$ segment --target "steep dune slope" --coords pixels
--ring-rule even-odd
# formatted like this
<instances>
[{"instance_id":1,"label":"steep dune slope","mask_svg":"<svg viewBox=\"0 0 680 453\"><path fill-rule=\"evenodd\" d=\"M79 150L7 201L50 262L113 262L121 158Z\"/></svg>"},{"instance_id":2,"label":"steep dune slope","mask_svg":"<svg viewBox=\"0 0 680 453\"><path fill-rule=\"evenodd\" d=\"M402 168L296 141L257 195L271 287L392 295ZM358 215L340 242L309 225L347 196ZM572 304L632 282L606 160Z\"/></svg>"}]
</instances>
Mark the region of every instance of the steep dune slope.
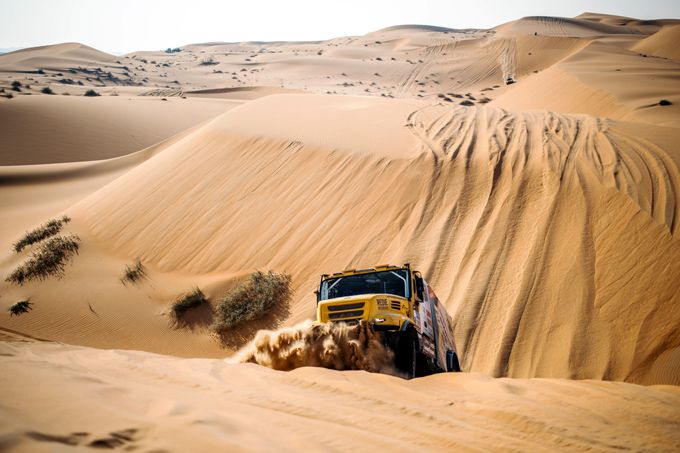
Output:
<instances>
[{"instance_id":1,"label":"steep dune slope","mask_svg":"<svg viewBox=\"0 0 680 453\"><path fill-rule=\"evenodd\" d=\"M661 30L639 42L633 48L635 51L674 60L680 60L680 49L677 44L680 40L680 24L676 25L670 25L662 28Z\"/></svg>"},{"instance_id":2,"label":"steep dune slope","mask_svg":"<svg viewBox=\"0 0 680 453\"><path fill-rule=\"evenodd\" d=\"M319 273L357 265L411 261L428 275L456 319L456 339L466 369L495 375L585 377L640 381L659 355L680 345L680 336L674 327L680 320L676 277L680 272L680 246L677 241L678 157L666 147L678 133L666 129L669 140L653 140L654 132L640 126L632 136L624 125L591 117L536 113L516 114L493 108L449 108L363 98L327 98L309 95L283 95L264 98L225 114L143 164L68 211L104 253L140 258L161 275L240 276L245 270L274 268L292 273L297 291L289 323L313 316L314 305L311 293ZM275 125L282 120L292 136L285 140ZM373 110L367 118L361 115L362 109ZM294 105L303 113L289 115ZM382 108L387 116L374 114Z\"/></svg>"},{"instance_id":3,"label":"steep dune slope","mask_svg":"<svg viewBox=\"0 0 680 453\"><path fill-rule=\"evenodd\" d=\"M462 181L448 218L438 253L443 259L428 271L450 285L449 302L454 304L458 346L464 348L469 367L496 374L585 377L593 374L610 379L640 379L637 374L664 349L677 344L675 330L680 314L675 278L680 270L676 263L680 249L677 239L678 174L677 159L645 139L628 135L620 125L590 117L572 117L547 113L515 114L499 111L480 111L463 116L441 110L419 128L427 138L433 137L433 149L458 161L465 154L468 163L453 180ZM653 254L644 247L645 243L656 244Z\"/></svg>"}]
</instances>

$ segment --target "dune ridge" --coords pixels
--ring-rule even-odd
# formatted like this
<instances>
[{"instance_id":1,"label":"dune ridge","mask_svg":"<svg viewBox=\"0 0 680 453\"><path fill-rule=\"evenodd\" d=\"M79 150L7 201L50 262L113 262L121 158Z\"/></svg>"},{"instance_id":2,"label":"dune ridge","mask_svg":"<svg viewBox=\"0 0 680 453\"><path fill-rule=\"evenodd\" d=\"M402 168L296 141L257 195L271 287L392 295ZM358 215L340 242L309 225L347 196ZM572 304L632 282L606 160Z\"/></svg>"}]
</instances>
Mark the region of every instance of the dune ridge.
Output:
<instances>
[{"instance_id":1,"label":"dune ridge","mask_svg":"<svg viewBox=\"0 0 680 453\"><path fill-rule=\"evenodd\" d=\"M292 273L297 292L288 322L297 322L314 315L311 293L320 272L378 262L412 261L427 274L455 317L457 343L466 370L518 377L541 376L645 381L645 369L664 351L678 347L675 278L679 254L676 217L678 173L673 154L649 137L628 135L623 124L590 117L539 112L519 114L493 108L450 108L406 103L403 109L391 109L395 119L384 124L382 132L394 138L390 157L378 150L358 152L374 139L354 109L357 99L334 99L329 118L313 95L268 96L225 114L66 211L103 247L103 252L137 256L161 273L234 274L244 269L272 268ZM289 118L285 128L294 136L285 141L266 121L283 117L289 105L303 102L309 115ZM331 133L338 121L356 131L354 149L338 148L345 141ZM645 322L657 326L653 337L632 335L622 326ZM306 125L316 116L314 132L295 136L296 124ZM395 104L364 99L361 108L368 109ZM638 245L646 242L658 244L653 259ZM575 341L584 328L590 332L587 340ZM259 214L266 206L267 222Z\"/></svg>"},{"instance_id":2,"label":"dune ridge","mask_svg":"<svg viewBox=\"0 0 680 453\"><path fill-rule=\"evenodd\" d=\"M34 68L36 64L44 65L46 69L60 69L66 66L81 64L91 65L98 63L106 64L115 62L116 57L80 43L72 42L55 45L41 46L23 49L7 53L0 55L0 65L7 70L29 70Z\"/></svg>"},{"instance_id":3,"label":"dune ridge","mask_svg":"<svg viewBox=\"0 0 680 453\"><path fill-rule=\"evenodd\" d=\"M680 60L680 51L676 44L680 38L680 24L665 26L652 35L640 41L633 46L634 50L656 56L667 58L674 60Z\"/></svg>"}]
</instances>

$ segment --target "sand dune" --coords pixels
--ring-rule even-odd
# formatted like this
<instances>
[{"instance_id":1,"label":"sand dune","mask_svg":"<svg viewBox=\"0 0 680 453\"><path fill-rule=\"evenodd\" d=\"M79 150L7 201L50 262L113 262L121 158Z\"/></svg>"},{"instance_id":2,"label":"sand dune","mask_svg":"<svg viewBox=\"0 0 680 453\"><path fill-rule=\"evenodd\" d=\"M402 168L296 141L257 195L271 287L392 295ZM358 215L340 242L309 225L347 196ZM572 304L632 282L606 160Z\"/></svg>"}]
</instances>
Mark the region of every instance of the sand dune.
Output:
<instances>
[{"instance_id":1,"label":"sand dune","mask_svg":"<svg viewBox=\"0 0 680 453\"><path fill-rule=\"evenodd\" d=\"M655 56L676 60L680 60L680 49L678 49L677 43L680 38L680 24L678 25L671 25L664 27L660 30L652 35L637 43L633 48L633 50Z\"/></svg>"},{"instance_id":2,"label":"sand dune","mask_svg":"<svg viewBox=\"0 0 680 453\"><path fill-rule=\"evenodd\" d=\"M3 363L0 449L51 451L56 446L123 446L148 449L368 449L487 450L533 451L563 449L677 451L678 447L680 364L680 221L680 83L680 64L674 50L677 22L585 13L575 18L528 17L485 30L406 25L318 42L203 43L184 46L178 52L142 51L115 58L73 43L0 55L0 271L5 277L32 252L12 253L11 246L25 231L64 213L73 219L63 231L80 236L82 246L62 278L17 285L0 281L0 354ZM313 318L318 275L347 268L408 262L422 271L454 318L456 348L465 373L405 381L386 375L304 368L285 373L234 361L289 331L261 335L255 345L226 361L261 330L289 327ZM290 273L295 293L290 303L217 339L208 329L217 299L257 269ZM168 311L172 300L198 286L213 304L183 326L174 325ZM310 351L281 351L285 367L265 355L255 361L280 370L324 362ZM137 284L121 284L122 269L139 258L148 276ZM6 308L24 298L34 303L31 312L11 317ZM338 368L366 368L355 355L347 354ZM120 96L77 97L89 88ZM365 429L367 414L384 430ZM70 96L40 95L45 86ZM189 358L156 356L148 351Z\"/></svg>"},{"instance_id":3,"label":"sand dune","mask_svg":"<svg viewBox=\"0 0 680 453\"><path fill-rule=\"evenodd\" d=\"M90 246L82 252L69 278L78 283L81 316L87 316L85 301L96 297L103 279L111 282L110 294L123 294L114 277L125 261L138 257L152 269L156 284L123 293L132 300L151 297L159 302L151 306L125 302L116 311L124 331L146 330L142 348L177 352L192 349L184 342L177 350L162 339L179 333L147 328L149 310L158 311L192 282L203 283L214 296L249 270L272 268L292 273L297 291L289 323L313 317L314 303L311 294L319 274L335 269L381 262L413 262L428 275L455 317L457 346L462 352L464 369L500 376L593 378L647 382L649 368L659 355L679 346L676 280L679 251L677 243L678 155L648 127L628 134L626 124L594 118L546 113L513 113L490 107L454 109L409 101L303 95L268 96L236 108L177 142L70 209L75 228ZM86 341L79 324L66 315L59 330L44 326L39 333ZM137 347L143 341L116 339L112 334L98 336L95 341ZM66 297L70 285L55 284L48 289L57 298ZM626 325L656 326L632 336ZM639 244L656 243L653 257ZM206 337L196 339L204 349ZM579 341L583 329L590 333Z\"/></svg>"},{"instance_id":4,"label":"sand dune","mask_svg":"<svg viewBox=\"0 0 680 453\"><path fill-rule=\"evenodd\" d=\"M583 113L630 121L642 122L665 126L680 127L677 102L680 92L677 75L677 63L667 60L647 58L624 49L615 48L596 41L546 69L533 74L497 98L493 105L511 109L545 109L566 113ZM658 105L662 99L673 101L673 105L665 106Z\"/></svg>"},{"instance_id":5,"label":"sand dune","mask_svg":"<svg viewBox=\"0 0 680 453\"><path fill-rule=\"evenodd\" d=\"M680 19L652 19L642 20L629 17L598 13L589 12L585 12L575 17L578 19L582 19L593 22L616 26L633 26L640 30L645 30L647 33L655 31L664 26L680 23Z\"/></svg>"},{"instance_id":6,"label":"sand dune","mask_svg":"<svg viewBox=\"0 0 680 453\"><path fill-rule=\"evenodd\" d=\"M530 16L496 27L497 31L508 33L528 34L536 33L540 35L572 37L591 37L615 34L635 34L639 32L636 28L626 25L612 25L598 21L589 20L577 18L568 18L541 16Z\"/></svg>"},{"instance_id":7,"label":"sand dune","mask_svg":"<svg viewBox=\"0 0 680 453\"><path fill-rule=\"evenodd\" d=\"M63 43L63 44L34 47L15 51L0 55L0 65L4 71L17 71L36 70L41 68L50 69L61 69L67 66L103 64L109 64L115 62L117 57L79 43Z\"/></svg>"},{"instance_id":8,"label":"sand dune","mask_svg":"<svg viewBox=\"0 0 680 453\"><path fill-rule=\"evenodd\" d=\"M114 63L79 69L68 64L31 75L11 72L13 65L0 63L0 86L9 87L10 81L19 79L33 88L24 91L35 93L47 85L60 91L67 89L80 95L86 89L77 83L97 86L105 94L114 88L124 94L152 92L160 96L204 90L220 90L212 95L223 97L228 90L262 87L336 95L361 95L415 99L456 104L463 102L497 103L501 107L519 110L542 108L567 113L582 113L677 127L679 96L675 62L657 58L644 58L642 54L656 55L651 50L636 50L636 46L652 46L658 52L672 52L672 27L677 20L643 20L588 13L575 18L527 17L488 30L460 29L410 25L390 27L360 36L339 38L318 42L286 42L208 43L183 46L179 52L134 52L119 58ZM663 98L675 104L661 111L657 103ZM509 75L519 82L506 87L505 82ZM47 68L34 60L34 71ZM45 55L49 48L35 50L35 54ZM244 93L232 91L233 97Z\"/></svg>"},{"instance_id":9,"label":"sand dune","mask_svg":"<svg viewBox=\"0 0 680 453\"><path fill-rule=\"evenodd\" d=\"M0 447L14 451L52 451L74 447L127 448L176 451L226 449L247 451L320 451L337 450L368 451L376 448L404 451L419 449L431 451L527 451L584 450L611 451L632 450L670 452L680 447L680 393L676 387L645 387L628 384L592 381L493 379L477 374L449 374L408 381L386 375L302 368L286 374L253 365L234 365L212 359L180 359L132 351L105 351L51 344L0 343L1 374Z\"/></svg>"},{"instance_id":10,"label":"sand dune","mask_svg":"<svg viewBox=\"0 0 680 453\"><path fill-rule=\"evenodd\" d=\"M169 99L166 103L158 98L146 99L123 97L107 97L103 100L71 96L23 96L18 99L0 104L0 165L9 166L102 160L120 156L143 149L201 122L217 116L237 104L215 101Z\"/></svg>"}]
</instances>

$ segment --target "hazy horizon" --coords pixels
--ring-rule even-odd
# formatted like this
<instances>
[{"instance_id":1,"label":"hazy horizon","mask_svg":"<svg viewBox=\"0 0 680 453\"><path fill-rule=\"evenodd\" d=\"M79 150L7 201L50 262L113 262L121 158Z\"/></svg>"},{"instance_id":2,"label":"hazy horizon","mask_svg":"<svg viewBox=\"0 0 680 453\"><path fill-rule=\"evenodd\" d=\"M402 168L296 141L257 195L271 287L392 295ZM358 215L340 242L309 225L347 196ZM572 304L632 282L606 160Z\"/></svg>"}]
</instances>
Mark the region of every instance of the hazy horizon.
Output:
<instances>
[{"instance_id":1,"label":"hazy horizon","mask_svg":"<svg viewBox=\"0 0 680 453\"><path fill-rule=\"evenodd\" d=\"M416 4L404 0L363 2L352 0L341 2L315 2L308 0L278 2L269 0L251 4L195 0L188 4L179 0L134 2L130 0L91 2L84 0L66 0L58 3L47 0L28 0L20 2L1 0L6 22L0 32L0 49L32 47L67 42L79 42L107 52L118 54L142 50L155 50L203 42L286 41L317 41L343 36L360 35L393 25L421 24L455 28L488 28L529 15L573 17L586 11L648 19L680 17L680 2L669 0L638 1L632 0L577 0L547 4L538 0L515 2L496 0L472 4L459 1L430 0Z\"/></svg>"}]
</instances>

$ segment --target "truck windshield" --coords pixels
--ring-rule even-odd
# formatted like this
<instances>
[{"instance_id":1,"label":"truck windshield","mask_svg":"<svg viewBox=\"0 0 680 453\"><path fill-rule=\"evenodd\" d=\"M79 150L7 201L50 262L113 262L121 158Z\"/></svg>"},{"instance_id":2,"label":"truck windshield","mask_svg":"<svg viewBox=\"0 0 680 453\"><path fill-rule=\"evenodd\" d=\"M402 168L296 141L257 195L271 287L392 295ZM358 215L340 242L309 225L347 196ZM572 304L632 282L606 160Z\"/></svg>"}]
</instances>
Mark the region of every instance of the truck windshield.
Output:
<instances>
[{"instance_id":1,"label":"truck windshield","mask_svg":"<svg viewBox=\"0 0 680 453\"><path fill-rule=\"evenodd\" d=\"M396 270L384 271L340 277L326 280L322 282L320 290L320 300L324 300L366 294L390 294L406 298L410 297L408 272L405 268Z\"/></svg>"}]
</instances>

